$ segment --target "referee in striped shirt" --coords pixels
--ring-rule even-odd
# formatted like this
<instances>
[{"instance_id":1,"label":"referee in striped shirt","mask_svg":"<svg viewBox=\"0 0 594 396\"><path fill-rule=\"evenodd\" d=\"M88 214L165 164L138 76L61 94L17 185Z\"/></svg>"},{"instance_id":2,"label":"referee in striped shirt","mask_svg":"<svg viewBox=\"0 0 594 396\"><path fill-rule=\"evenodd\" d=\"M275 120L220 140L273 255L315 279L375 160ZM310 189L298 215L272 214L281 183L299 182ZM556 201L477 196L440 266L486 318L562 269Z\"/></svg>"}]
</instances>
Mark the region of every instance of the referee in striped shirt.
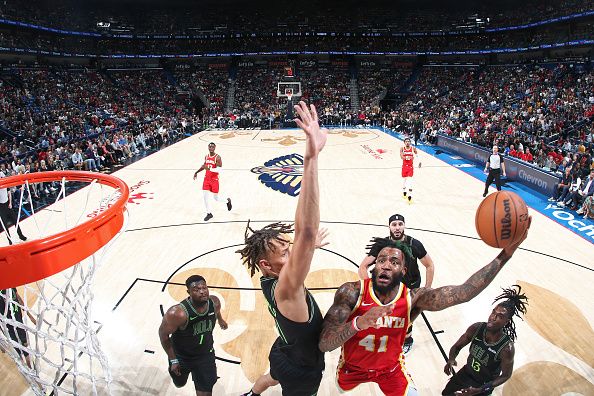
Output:
<instances>
[{"instance_id":1,"label":"referee in striped shirt","mask_svg":"<svg viewBox=\"0 0 594 396\"><path fill-rule=\"evenodd\" d=\"M501 154L499 154L498 146L494 145L492 151L492 153L489 157L486 163L484 171L486 174L488 170L488 175L486 180L484 192L482 197L486 197L489 187L493 181L495 181L497 190L501 192L501 171L503 171L503 176L506 177L506 172L503 157Z\"/></svg>"}]
</instances>

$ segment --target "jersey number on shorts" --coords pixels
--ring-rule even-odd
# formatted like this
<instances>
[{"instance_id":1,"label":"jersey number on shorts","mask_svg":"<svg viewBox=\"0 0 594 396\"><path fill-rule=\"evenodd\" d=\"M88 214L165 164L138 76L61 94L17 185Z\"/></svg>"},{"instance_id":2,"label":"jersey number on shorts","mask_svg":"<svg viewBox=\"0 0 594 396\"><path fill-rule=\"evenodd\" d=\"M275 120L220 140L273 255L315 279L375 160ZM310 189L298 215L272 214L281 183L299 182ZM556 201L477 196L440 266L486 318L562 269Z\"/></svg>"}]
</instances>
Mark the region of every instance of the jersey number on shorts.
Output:
<instances>
[{"instance_id":1,"label":"jersey number on shorts","mask_svg":"<svg viewBox=\"0 0 594 396\"><path fill-rule=\"evenodd\" d=\"M375 340L375 335L371 334L360 340L359 345L363 347L370 352L386 352L387 348L388 337L387 335L383 336L379 339L379 346L376 351Z\"/></svg>"}]
</instances>

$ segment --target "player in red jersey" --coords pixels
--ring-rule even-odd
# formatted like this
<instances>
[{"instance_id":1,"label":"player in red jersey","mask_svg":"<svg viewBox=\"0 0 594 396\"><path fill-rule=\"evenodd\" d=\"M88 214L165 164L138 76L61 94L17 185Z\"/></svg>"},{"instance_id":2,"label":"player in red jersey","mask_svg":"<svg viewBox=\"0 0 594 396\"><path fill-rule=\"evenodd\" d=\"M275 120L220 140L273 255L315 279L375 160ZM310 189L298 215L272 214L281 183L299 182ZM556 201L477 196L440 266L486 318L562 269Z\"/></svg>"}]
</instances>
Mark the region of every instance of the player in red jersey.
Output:
<instances>
[{"instance_id":1,"label":"player in red jersey","mask_svg":"<svg viewBox=\"0 0 594 396\"><path fill-rule=\"evenodd\" d=\"M219 172L222 167L222 161L220 155L215 153L216 145L212 142L208 144L209 154L205 156L204 164L194 173L193 179L196 180L198 173L204 170L206 170L202 188L203 190L204 201L207 213L204 221L210 220L213 216L210 208L209 197L212 194L215 201L220 202L225 202L229 211L232 209L231 198L221 198L218 196L219 188Z\"/></svg>"},{"instance_id":2,"label":"player in red jersey","mask_svg":"<svg viewBox=\"0 0 594 396\"><path fill-rule=\"evenodd\" d=\"M319 347L322 352L331 351L342 345L342 352L337 371L337 385L341 391L350 391L360 384L367 382L376 382L384 394L392 396L409 396L418 395L411 378L406 371L402 349L409 322L414 320L423 310L438 311L471 300L488 286L526 237L527 231L519 241L503 250L495 259L474 274L464 284L457 286L447 286L435 289L421 288L409 291L402 281L406 271L406 261L412 259L410 247L400 241L394 241L387 238L374 238L371 248L379 250L371 280L344 283L336 292L333 304L326 314L320 338Z\"/></svg>"},{"instance_id":3,"label":"player in red jersey","mask_svg":"<svg viewBox=\"0 0 594 396\"><path fill-rule=\"evenodd\" d=\"M400 156L403 161L402 167L403 187L403 198L408 200L408 204L412 203L412 178L414 174L414 159L418 156L417 151L415 147L411 146L411 139L407 137L404 141L405 146L400 149ZM419 162L419 169L421 166L421 162Z\"/></svg>"}]
</instances>

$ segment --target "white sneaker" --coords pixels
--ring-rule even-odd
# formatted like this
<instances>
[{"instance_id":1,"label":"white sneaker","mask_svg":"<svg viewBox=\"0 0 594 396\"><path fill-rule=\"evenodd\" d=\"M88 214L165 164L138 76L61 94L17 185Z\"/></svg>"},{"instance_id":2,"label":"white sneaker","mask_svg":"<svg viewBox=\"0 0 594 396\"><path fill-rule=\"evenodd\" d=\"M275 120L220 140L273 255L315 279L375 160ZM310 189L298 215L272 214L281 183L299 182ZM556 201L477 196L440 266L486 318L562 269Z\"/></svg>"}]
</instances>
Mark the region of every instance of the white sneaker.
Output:
<instances>
[{"instance_id":1,"label":"white sneaker","mask_svg":"<svg viewBox=\"0 0 594 396\"><path fill-rule=\"evenodd\" d=\"M560 202L559 204L558 202L558 206L563 207L565 207L565 203L564 202Z\"/></svg>"},{"instance_id":2,"label":"white sneaker","mask_svg":"<svg viewBox=\"0 0 594 396\"><path fill-rule=\"evenodd\" d=\"M586 213L583 217L583 219L588 219L588 215Z\"/></svg>"},{"instance_id":3,"label":"white sneaker","mask_svg":"<svg viewBox=\"0 0 594 396\"><path fill-rule=\"evenodd\" d=\"M584 213L582 212L584 212L582 208L579 209L575 212L580 215Z\"/></svg>"},{"instance_id":4,"label":"white sneaker","mask_svg":"<svg viewBox=\"0 0 594 396\"><path fill-rule=\"evenodd\" d=\"M557 201L552 197L547 200L550 202L552 202Z\"/></svg>"}]
</instances>

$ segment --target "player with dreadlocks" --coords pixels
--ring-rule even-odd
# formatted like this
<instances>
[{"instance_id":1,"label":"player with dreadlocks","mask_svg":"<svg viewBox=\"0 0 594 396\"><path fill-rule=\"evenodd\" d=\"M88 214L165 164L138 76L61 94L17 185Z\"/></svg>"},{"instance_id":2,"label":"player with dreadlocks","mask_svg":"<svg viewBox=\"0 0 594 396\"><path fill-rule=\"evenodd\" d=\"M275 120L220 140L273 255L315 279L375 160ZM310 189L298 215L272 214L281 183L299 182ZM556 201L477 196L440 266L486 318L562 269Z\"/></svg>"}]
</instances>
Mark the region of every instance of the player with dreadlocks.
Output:
<instances>
[{"instance_id":1,"label":"player with dreadlocks","mask_svg":"<svg viewBox=\"0 0 594 396\"><path fill-rule=\"evenodd\" d=\"M409 290L403 281L407 268L407 264L412 258L410 247L405 243L384 238L374 239L370 250L378 252L371 279L345 283L336 292L333 304L325 316L319 344L320 350L326 352L342 347L341 357L337 369L336 383L340 391L351 391L361 383L376 382L383 393L390 396L415 396L419 394L406 370L403 347L407 329L410 323L424 311L439 311L471 300L487 287L526 238L527 232L518 241L502 250L498 256L459 285L442 287L434 289L426 287ZM498 309L509 315L509 305Z\"/></svg>"},{"instance_id":2,"label":"player with dreadlocks","mask_svg":"<svg viewBox=\"0 0 594 396\"><path fill-rule=\"evenodd\" d=\"M277 327L279 336L272 346L269 356L270 372L257 380L254 386L246 395L258 395L270 386L280 383L283 395L316 395L321 381L324 367L324 354L317 348L322 324L322 314L312 295L305 287L304 283L310 268L315 248L320 247L326 234L325 230L319 230L319 218L318 156L326 142L327 132L319 127L318 116L314 106L308 107L303 101L294 107L300 118L295 120L298 126L305 132L306 140L303 175L295 216L294 231L294 239L292 244L288 235L294 227L277 222L255 231L248 226L245 237L245 247L238 251L253 277L257 269L262 273L261 288Z\"/></svg>"},{"instance_id":3,"label":"player with dreadlocks","mask_svg":"<svg viewBox=\"0 0 594 396\"><path fill-rule=\"evenodd\" d=\"M495 299L494 303L501 301L492 311L487 322L479 322L470 326L465 333L452 347L449 353L449 358L444 369L446 374L453 375L441 395L491 395L493 389L507 381L512 376L515 349L514 344L516 337L515 325L513 320L514 316L521 318L527 311L528 299L521 291L521 286L515 285L510 288L504 289L502 294ZM455 374L453 368L456 364L456 357L461 349L470 343L470 353L466 365Z\"/></svg>"}]
</instances>

